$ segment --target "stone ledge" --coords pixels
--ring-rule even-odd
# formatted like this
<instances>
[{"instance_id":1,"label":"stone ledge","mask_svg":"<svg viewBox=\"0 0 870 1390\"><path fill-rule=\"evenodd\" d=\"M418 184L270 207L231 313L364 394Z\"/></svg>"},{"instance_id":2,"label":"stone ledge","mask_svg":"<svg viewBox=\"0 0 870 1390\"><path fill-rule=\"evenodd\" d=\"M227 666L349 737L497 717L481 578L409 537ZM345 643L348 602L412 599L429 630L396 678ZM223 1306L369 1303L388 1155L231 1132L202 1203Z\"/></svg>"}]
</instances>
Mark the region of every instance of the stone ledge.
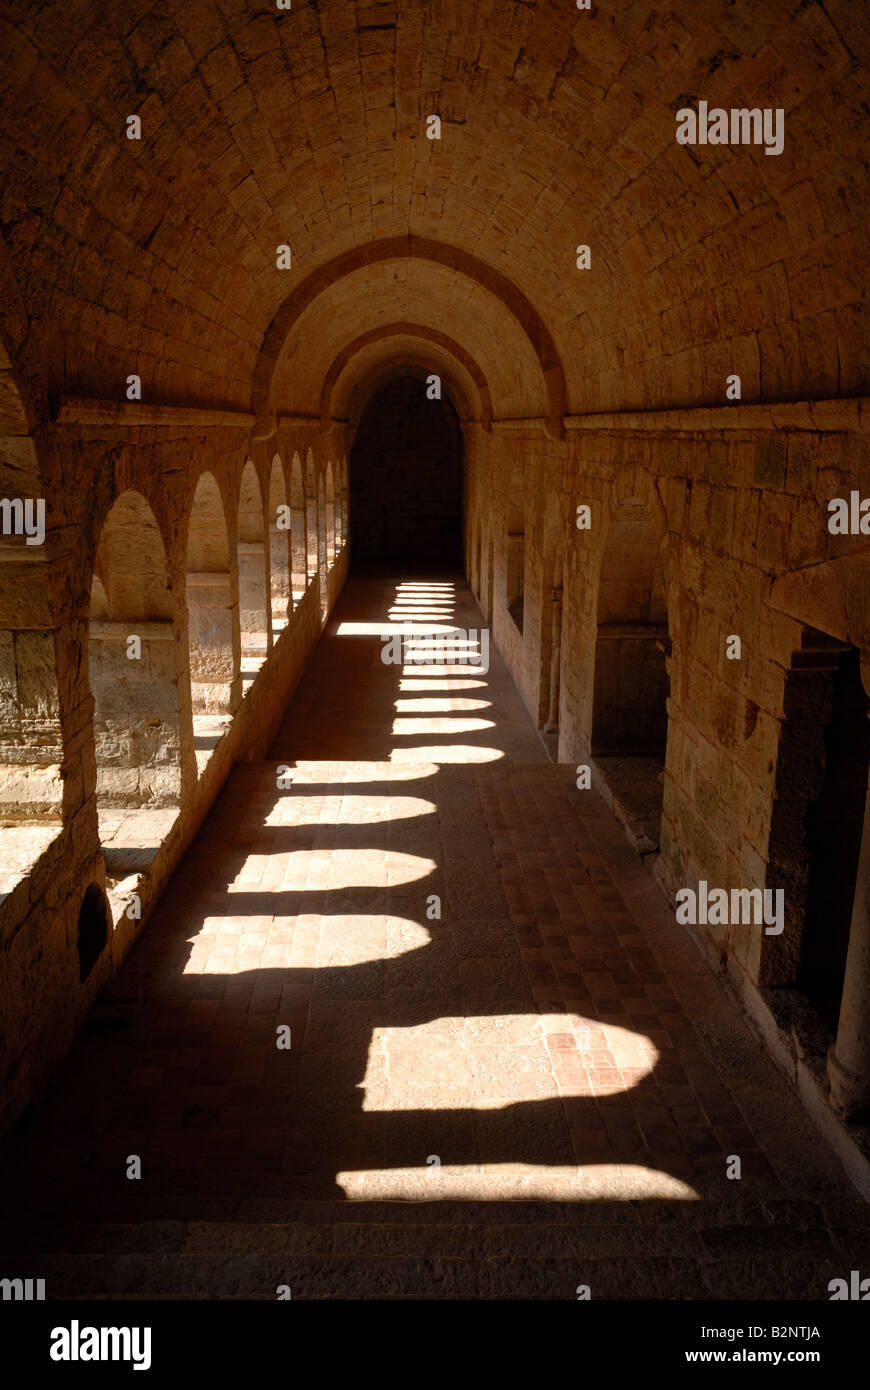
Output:
<instances>
[{"instance_id":1,"label":"stone ledge","mask_svg":"<svg viewBox=\"0 0 870 1390\"><path fill-rule=\"evenodd\" d=\"M246 412L128 401L116 401L76 397L61 397L54 418L54 425L61 427L87 427L108 425L124 428L154 427L233 428L250 430L255 422L255 416Z\"/></svg>"},{"instance_id":2,"label":"stone ledge","mask_svg":"<svg viewBox=\"0 0 870 1390\"><path fill-rule=\"evenodd\" d=\"M32 873L37 863L64 831L60 820L49 823L25 823L0 827L0 907L6 901L20 883Z\"/></svg>"},{"instance_id":3,"label":"stone ledge","mask_svg":"<svg viewBox=\"0 0 870 1390\"><path fill-rule=\"evenodd\" d=\"M709 406L632 412L600 413L565 416L565 425L567 430L591 430L630 433L641 431L661 433L690 433L732 430L748 432L786 430L863 433L870 427L870 397L858 397L812 401L735 404L731 406ZM496 426L506 425L514 427L538 424L536 420L495 422Z\"/></svg>"}]
</instances>

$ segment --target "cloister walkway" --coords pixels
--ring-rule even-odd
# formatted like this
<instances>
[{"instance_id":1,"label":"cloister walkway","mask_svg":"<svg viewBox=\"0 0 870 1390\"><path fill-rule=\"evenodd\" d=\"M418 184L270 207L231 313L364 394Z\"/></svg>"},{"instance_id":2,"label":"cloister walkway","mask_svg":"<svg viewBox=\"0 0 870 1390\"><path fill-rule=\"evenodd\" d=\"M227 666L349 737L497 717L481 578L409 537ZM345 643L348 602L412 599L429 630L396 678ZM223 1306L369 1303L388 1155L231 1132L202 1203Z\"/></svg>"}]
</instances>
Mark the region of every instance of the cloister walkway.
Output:
<instances>
[{"instance_id":1,"label":"cloister walkway","mask_svg":"<svg viewBox=\"0 0 870 1390\"><path fill-rule=\"evenodd\" d=\"M280 727L267 762L238 764L136 948L97 1008L46 1100L12 1138L0 1185L9 1230L4 1264L28 1258L53 1295L272 1297L281 1283L296 1297L571 1297L582 1281L599 1297L825 1297L828 1279L848 1273L867 1246L867 1209L673 915L601 798L576 786L574 768L552 764L495 649L488 667L385 664L384 637L411 622L480 629L481 617L459 577L353 575ZM731 1157L740 1158L740 1180L726 1176ZM141 1159L141 1177L129 1177L131 1156Z\"/></svg>"}]
</instances>

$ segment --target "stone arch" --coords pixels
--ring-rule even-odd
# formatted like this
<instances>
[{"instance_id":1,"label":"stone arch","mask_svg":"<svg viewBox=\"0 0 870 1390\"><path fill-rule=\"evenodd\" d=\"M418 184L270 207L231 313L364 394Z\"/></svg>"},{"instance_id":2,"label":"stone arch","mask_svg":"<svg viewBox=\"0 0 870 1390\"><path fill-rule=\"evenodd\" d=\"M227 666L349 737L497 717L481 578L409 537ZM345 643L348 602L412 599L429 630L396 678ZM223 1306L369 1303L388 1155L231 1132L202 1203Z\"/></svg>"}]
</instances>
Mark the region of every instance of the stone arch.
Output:
<instances>
[{"instance_id":1,"label":"stone arch","mask_svg":"<svg viewBox=\"0 0 870 1390\"><path fill-rule=\"evenodd\" d=\"M553 339L543 320L529 299L503 274L471 254L449 244L413 235L371 241L334 257L312 272L286 296L266 333L253 377L254 410L258 418L258 431L268 433L273 429L271 392L272 378L283 347L299 318L316 299L338 281L363 267L404 259L427 261L472 281L500 301L508 310L531 345L539 364L545 386L548 404L548 429L557 439L563 436L567 395L564 371Z\"/></svg>"},{"instance_id":2,"label":"stone arch","mask_svg":"<svg viewBox=\"0 0 870 1390\"><path fill-rule=\"evenodd\" d=\"M271 617L273 634L286 628L292 610L291 545L291 510L288 502L284 469L280 456L276 454L272 461L269 484L269 517L270 539L269 550Z\"/></svg>"},{"instance_id":3,"label":"stone arch","mask_svg":"<svg viewBox=\"0 0 870 1390\"><path fill-rule=\"evenodd\" d=\"M306 513L305 490L301 459L298 451L294 450L291 465L290 488L291 531L292 586L294 603L299 603L308 586L306 547Z\"/></svg>"},{"instance_id":4,"label":"stone arch","mask_svg":"<svg viewBox=\"0 0 870 1390\"><path fill-rule=\"evenodd\" d=\"M188 615L188 645L195 754L200 771L231 719L241 697L240 648L237 608L233 601L229 538L223 500L215 478L210 472L203 472L197 483L188 520L186 559L186 596Z\"/></svg>"},{"instance_id":5,"label":"stone arch","mask_svg":"<svg viewBox=\"0 0 870 1390\"><path fill-rule=\"evenodd\" d=\"M306 452L305 475L306 552L307 575L309 582L318 574L318 523L316 470L313 449L309 446Z\"/></svg>"},{"instance_id":6,"label":"stone arch","mask_svg":"<svg viewBox=\"0 0 870 1390\"><path fill-rule=\"evenodd\" d=\"M53 614L46 491L35 447L29 431L26 407L5 349L0 344L0 818L5 821L37 820L60 821L65 787L61 774L64 750L57 672L58 629Z\"/></svg>"},{"instance_id":7,"label":"stone arch","mask_svg":"<svg viewBox=\"0 0 870 1390\"><path fill-rule=\"evenodd\" d=\"M259 477L252 460L248 459L243 469L240 482L237 527L237 549L239 580L239 614L243 675L252 676L266 658L269 648L270 623L263 498Z\"/></svg>"},{"instance_id":8,"label":"stone arch","mask_svg":"<svg viewBox=\"0 0 870 1390\"><path fill-rule=\"evenodd\" d=\"M454 339L441 331L416 323L400 321L380 326L360 335L345 347L332 361L325 376L320 401L321 426L326 429L331 421L340 378L355 357L371 345L397 337L417 339L440 347L459 364L476 389L477 397L477 414L488 433L492 427L492 401L489 386L485 375L473 357Z\"/></svg>"},{"instance_id":9,"label":"stone arch","mask_svg":"<svg viewBox=\"0 0 870 1390\"><path fill-rule=\"evenodd\" d=\"M117 498L104 521L97 546L92 579L89 632L89 678L94 701L94 730L97 771L97 805L104 808L139 808L178 807L181 788L178 679L173 600L165 548L157 520L145 496L131 488Z\"/></svg>"},{"instance_id":10,"label":"stone arch","mask_svg":"<svg viewBox=\"0 0 870 1390\"><path fill-rule=\"evenodd\" d=\"M369 407L382 388L392 380L410 374L417 374L421 379L421 393L429 390L425 380L432 374L433 366L440 366L431 355L406 350L400 356L376 361L358 380L351 383L345 392L345 382L340 382L342 407L348 410L347 423L353 433L358 429ZM457 376L442 368L436 374L440 376L442 398L446 397L459 421L469 421L474 417L469 397Z\"/></svg>"}]
</instances>

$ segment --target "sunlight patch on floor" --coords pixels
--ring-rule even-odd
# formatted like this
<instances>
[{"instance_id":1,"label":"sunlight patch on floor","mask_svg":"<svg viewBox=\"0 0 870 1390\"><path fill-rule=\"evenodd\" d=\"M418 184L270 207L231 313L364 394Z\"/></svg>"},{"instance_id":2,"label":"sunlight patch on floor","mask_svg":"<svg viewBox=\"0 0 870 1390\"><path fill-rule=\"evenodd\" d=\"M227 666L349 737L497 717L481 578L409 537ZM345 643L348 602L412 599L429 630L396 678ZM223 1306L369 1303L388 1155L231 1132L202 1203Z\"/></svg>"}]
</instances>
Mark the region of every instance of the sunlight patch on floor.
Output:
<instances>
[{"instance_id":1,"label":"sunlight patch on floor","mask_svg":"<svg viewBox=\"0 0 870 1390\"><path fill-rule=\"evenodd\" d=\"M650 1200L700 1201L699 1194L687 1183L667 1173L638 1165L600 1164L579 1168L527 1167L518 1163L477 1167L448 1165L386 1170L338 1172L335 1179L349 1200L440 1201L617 1201Z\"/></svg>"}]
</instances>

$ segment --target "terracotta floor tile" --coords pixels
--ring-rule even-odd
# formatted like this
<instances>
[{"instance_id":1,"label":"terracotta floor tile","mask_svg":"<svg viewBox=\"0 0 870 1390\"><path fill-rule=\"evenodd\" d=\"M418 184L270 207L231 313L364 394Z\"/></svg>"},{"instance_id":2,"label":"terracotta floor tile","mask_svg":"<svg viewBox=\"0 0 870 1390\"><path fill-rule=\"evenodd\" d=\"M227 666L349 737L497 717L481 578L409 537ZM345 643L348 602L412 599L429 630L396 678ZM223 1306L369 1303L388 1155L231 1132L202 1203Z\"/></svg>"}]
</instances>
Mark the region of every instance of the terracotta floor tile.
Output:
<instances>
[{"instance_id":1,"label":"terracotta floor tile","mask_svg":"<svg viewBox=\"0 0 870 1390\"><path fill-rule=\"evenodd\" d=\"M518 1180L575 1197L606 1191L612 1201L641 1200L652 1181L683 1182L692 1197L723 1196L726 1154L740 1153L746 1185L768 1183L784 1198L825 1183L839 1193L842 1176L820 1141L808 1146L801 1109L719 989L715 1033L708 1030L708 976L697 989L697 952L664 903L649 909L649 869L626 849L619 826L594 792L576 790L573 766L550 763L496 649L472 696L488 701L486 728L449 735L451 724L469 714L451 676L384 666L378 638L342 635L342 625L385 620L395 586L373 577L350 583L310 662L265 760L239 764L118 978L118 992L139 998L129 1036L79 1042L44 1113L66 1139L48 1196L40 1186L39 1136L24 1146L19 1174L5 1183L21 1200L100 1211L100 1172L117 1164L118 1147L148 1154L150 1178L141 1207L159 1218L185 1175L201 1175L200 1188L280 1200L365 1192L396 1201L433 1193L426 1158L440 1156L444 1182L462 1179L467 1202L525 1193ZM481 625L468 591L458 584L449 597L458 626ZM294 768L291 788L275 789L276 763ZM276 1048L278 1024L291 1029L290 1051ZM431 894L441 896L441 919L426 915ZM71 1133L63 1103L73 1104L78 1140ZM768 1114L787 1116L773 1133Z\"/></svg>"}]
</instances>

